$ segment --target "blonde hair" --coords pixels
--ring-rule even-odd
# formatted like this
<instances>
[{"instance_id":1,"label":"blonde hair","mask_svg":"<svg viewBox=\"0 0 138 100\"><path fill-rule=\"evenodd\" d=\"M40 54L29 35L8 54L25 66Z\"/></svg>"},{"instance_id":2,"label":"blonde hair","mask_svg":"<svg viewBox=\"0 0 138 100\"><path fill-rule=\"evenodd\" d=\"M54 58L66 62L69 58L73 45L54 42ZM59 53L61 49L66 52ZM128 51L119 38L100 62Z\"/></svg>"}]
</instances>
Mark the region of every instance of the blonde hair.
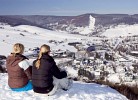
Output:
<instances>
[{"instance_id":1,"label":"blonde hair","mask_svg":"<svg viewBox=\"0 0 138 100\"><path fill-rule=\"evenodd\" d=\"M43 53L47 53L50 52L50 46L49 46L45 44L41 46L40 50L37 61L36 61L35 65L38 70L40 67L40 58L41 58Z\"/></svg>"},{"instance_id":2,"label":"blonde hair","mask_svg":"<svg viewBox=\"0 0 138 100\"><path fill-rule=\"evenodd\" d=\"M15 45L14 43L13 49L13 53L16 54L18 53L21 54L24 52L24 45L20 43L16 43Z\"/></svg>"}]
</instances>

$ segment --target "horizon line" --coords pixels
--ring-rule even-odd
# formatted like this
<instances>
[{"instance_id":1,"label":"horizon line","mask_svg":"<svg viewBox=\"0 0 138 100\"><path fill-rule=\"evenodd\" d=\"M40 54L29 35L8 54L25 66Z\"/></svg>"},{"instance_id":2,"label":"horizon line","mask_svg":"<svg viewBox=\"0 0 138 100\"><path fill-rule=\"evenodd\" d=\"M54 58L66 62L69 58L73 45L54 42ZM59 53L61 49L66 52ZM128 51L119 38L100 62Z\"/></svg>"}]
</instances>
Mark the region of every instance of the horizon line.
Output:
<instances>
[{"instance_id":1,"label":"horizon line","mask_svg":"<svg viewBox=\"0 0 138 100\"><path fill-rule=\"evenodd\" d=\"M93 14L106 15L137 15L138 13L133 14L123 13L81 13L83 14L73 15L61 15L47 14L0 14L0 16L77 16L89 14Z\"/></svg>"}]
</instances>

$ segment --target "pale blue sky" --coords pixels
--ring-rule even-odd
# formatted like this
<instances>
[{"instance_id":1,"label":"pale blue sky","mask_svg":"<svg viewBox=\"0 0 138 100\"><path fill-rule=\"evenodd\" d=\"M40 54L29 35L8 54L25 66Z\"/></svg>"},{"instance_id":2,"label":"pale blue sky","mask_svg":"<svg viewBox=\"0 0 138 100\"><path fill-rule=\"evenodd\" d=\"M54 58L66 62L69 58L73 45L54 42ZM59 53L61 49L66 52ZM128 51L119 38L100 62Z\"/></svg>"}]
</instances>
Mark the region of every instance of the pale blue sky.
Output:
<instances>
[{"instance_id":1,"label":"pale blue sky","mask_svg":"<svg viewBox=\"0 0 138 100\"><path fill-rule=\"evenodd\" d=\"M93 13L108 14L115 13L120 14L118 13L129 14L138 14L138 0L0 0L0 15L65 15L63 16L70 15L78 15L86 13Z\"/></svg>"}]
</instances>

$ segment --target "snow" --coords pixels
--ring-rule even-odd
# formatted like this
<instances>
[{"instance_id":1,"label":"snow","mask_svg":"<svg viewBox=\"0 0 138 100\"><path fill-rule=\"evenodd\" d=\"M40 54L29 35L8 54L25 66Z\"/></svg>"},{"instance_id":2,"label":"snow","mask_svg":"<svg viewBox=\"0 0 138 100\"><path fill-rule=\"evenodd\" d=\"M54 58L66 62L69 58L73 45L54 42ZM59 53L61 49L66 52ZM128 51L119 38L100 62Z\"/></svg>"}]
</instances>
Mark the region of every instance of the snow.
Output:
<instances>
[{"instance_id":1,"label":"snow","mask_svg":"<svg viewBox=\"0 0 138 100\"><path fill-rule=\"evenodd\" d=\"M67 70L69 75L72 77L76 78L78 76L78 72L74 69L71 67L66 67L65 69Z\"/></svg>"},{"instance_id":2,"label":"snow","mask_svg":"<svg viewBox=\"0 0 138 100\"><path fill-rule=\"evenodd\" d=\"M126 36L138 35L138 24L133 24L135 25L119 25L114 28L111 28L102 33L103 36L110 37L110 38L113 37Z\"/></svg>"},{"instance_id":3,"label":"snow","mask_svg":"<svg viewBox=\"0 0 138 100\"><path fill-rule=\"evenodd\" d=\"M53 31L37 27L33 26L26 25L22 25L14 27L12 27L9 25L0 25L0 27L3 27L5 28L3 29L0 28L0 49L1 47L0 52L2 54L8 55L12 50L13 43L14 44L18 42L24 44L26 49L28 50L30 48L38 47L45 43L46 44L50 45L51 49L56 50L60 49L65 50L67 49L73 52L74 52L78 51L73 46L69 46L68 43L71 42L80 42L78 41L84 42L89 41L87 40L94 41L92 40L96 38L91 38L87 36L83 36L75 34L71 34L60 32ZM53 43L49 43L49 40L56 40L57 42L59 41L63 41L63 43L59 43L55 44Z\"/></svg>"},{"instance_id":4,"label":"snow","mask_svg":"<svg viewBox=\"0 0 138 100\"><path fill-rule=\"evenodd\" d=\"M75 27L78 29L74 31L78 32L83 35L87 35L93 32L95 27L95 18L90 15L89 18L89 25L85 27Z\"/></svg>"},{"instance_id":5,"label":"snow","mask_svg":"<svg viewBox=\"0 0 138 100\"><path fill-rule=\"evenodd\" d=\"M99 39L99 38L83 36L74 34L63 33L52 31L46 29L40 28L33 26L26 25L22 25L14 27L12 27L9 25L0 25L0 27L4 27L4 29L0 29L0 55L5 55L7 56L11 51L12 53L12 47L14 43L21 43L25 45L25 51L31 50L36 47L40 47L42 44L46 44L50 45L50 46L53 51L56 50L60 49L62 50L66 50L68 49L69 51L76 52L77 50L73 46L69 46L68 43L71 42L82 42L86 43L86 41L94 41L95 39ZM37 95L32 91L17 93L10 90L7 83L8 78L7 74L0 74L0 100L32 100L48 100L74 100L127 100L127 98L116 91L106 86L92 83L87 84L89 83L75 82L74 80L73 86L70 90L65 92L65 91L60 90L59 92L52 96L46 97L48 96L42 95ZM70 74L75 77L77 76L77 71L70 67L66 67L66 69L68 72ZM57 44L51 43L49 43L49 40L63 41L65 42ZM28 51L30 52L25 52L25 55L29 55L33 53L34 55L34 51ZM90 17L93 21L91 23L93 22L93 24L92 24L90 24L91 28L89 27L90 30L94 24L94 21L95 20ZM63 59L56 59L56 61L57 63L63 61ZM34 59L30 59L29 61L30 65L31 65ZM64 59L64 61L68 61L70 59Z\"/></svg>"},{"instance_id":6,"label":"snow","mask_svg":"<svg viewBox=\"0 0 138 100\"><path fill-rule=\"evenodd\" d=\"M80 34L86 35L93 32L93 31L95 27L95 18L90 15L89 18L89 26L85 27L81 32L80 30Z\"/></svg>"},{"instance_id":7,"label":"snow","mask_svg":"<svg viewBox=\"0 0 138 100\"><path fill-rule=\"evenodd\" d=\"M127 62L130 61L123 58L119 58L119 61L122 62Z\"/></svg>"},{"instance_id":8,"label":"snow","mask_svg":"<svg viewBox=\"0 0 138 100\"><path fill-rule=\"evenodd\" d=\"M138 54L138 51L131 51L131 53L133 53Z\"/></svg>"},{"instance_id":9,"label":"snow","mask_svg":"<svg viewBox=\"0 0 138 100\"><path fill-rule=\"evenodd\" d=\"M111 75L106 79L110 82L115 83L120 83L119 75L117 74L113 74Z\"/></svg>"},{"instance_id":10,"label":"snow","mask_svg":"<svg viewBox=\"0 0 138 100\"><path fill-rule=\"evenodd\" d=\"M107 86L103 85L99 85L94 83L88 83L78 82L74 81L71 89L67 91L59 90L58 91L55 95L51 96L47 96L43 94L37 94L32 91L34 90L32 90L25 92L15 92L10 90L7 84L7 78L8 78L7 74L0 74L0 96L1 100L128 100L127 98L116 91Z\"/></svg>"},{"instance_id":11,"label":"snow","mask_svg":"<svg viewBox=\"0 0 138 100\"><path fill-rule=\"evenodd\" d=\"M93 31L95 27L95 18L90 15L89 18L90 20L89 25L89 29L91 29Z\"/></svg>"},{"instance_id":12,"label":"snow","mask_svg":"<svg viewBox=\"0 0 138 100\"><path fill-rule=\"evenodd\" d=\"M72 41L76 41L81 39L83 37L77 36L79 35L75 36L77 35L72 36L69 34L65 33L65 34L57 32L51 31L44 29L33 26L23 25L15 27L11 27L8 25L6 26L5 24L4 29L0 29L0 48L3 48L1 49L0 49L0 53L3 54L8 55L12 50L12 45L15 43L19 42L25 45L26 49L37 47L38 47L43 44L46 43L46 44L50 44L51 48L54 49L61 49L66 50L67 48L71 51L75 51L77 50L73 47L68 45L67 46L68 42ZM68 40L69 41L58 45L48 43L49 40L55 40L55 39L59 41L65 41L67 38ZM24 36L20 35L20 33L21 33L26 36ZM37 33L37 35L33 34L36 33Z\"/></svg>"}]
</instances>

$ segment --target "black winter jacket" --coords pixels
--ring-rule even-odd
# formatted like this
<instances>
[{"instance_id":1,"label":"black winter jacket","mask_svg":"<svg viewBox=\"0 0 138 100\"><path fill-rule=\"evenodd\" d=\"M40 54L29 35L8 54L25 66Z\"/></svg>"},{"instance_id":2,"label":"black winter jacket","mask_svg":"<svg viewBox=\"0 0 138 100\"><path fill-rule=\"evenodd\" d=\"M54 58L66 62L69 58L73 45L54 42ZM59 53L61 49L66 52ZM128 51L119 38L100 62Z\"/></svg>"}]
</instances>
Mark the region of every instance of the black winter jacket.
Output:
<instances>
[{"instance_id":1,"label":"black winter jacket","mask_svg":"<svg viewBox=\"0 0 138 100\"><path fill-rule=\"evenodd\" d=\"M33 88L34 92L41 93L48 93L52 90L54 86L53 85L53 76L59 79L61 79L67 77L67 73L64 71L61 72L58 67L57 67L55 62L53 58L46 53L44 54L42 54L42 56L40 60L40 66L38 70L35 65L35 64L37 60L36 59L33 63L32 72L32 80Z\"/></svg>"}]
</instances>

